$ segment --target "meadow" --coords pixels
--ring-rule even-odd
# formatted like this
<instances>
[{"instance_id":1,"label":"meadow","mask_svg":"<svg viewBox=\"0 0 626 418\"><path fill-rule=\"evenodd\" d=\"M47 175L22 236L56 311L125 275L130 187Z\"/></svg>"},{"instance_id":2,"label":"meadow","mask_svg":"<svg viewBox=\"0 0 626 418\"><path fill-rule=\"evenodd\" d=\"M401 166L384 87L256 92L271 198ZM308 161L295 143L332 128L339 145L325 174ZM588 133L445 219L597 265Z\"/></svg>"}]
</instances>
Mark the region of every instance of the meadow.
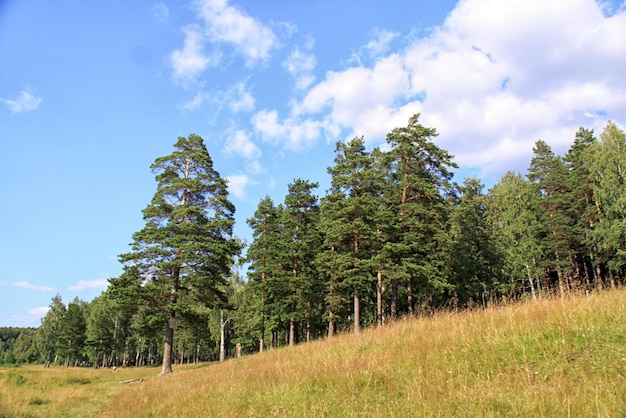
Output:
<instances>
[{"instance_id":1,"label":"meadow","mask_svg":"<svg viewBox=\"0 0 626 418\"><path fill-rule=\"evenodd\" d=\"M105 417L175 417L294 416L298 417L365 416L396 417L449 416L617 417L626 415L626 289L528 301L461 312L441 312L403 320L354 335L343 335L298 346L276 349L220 363L178 366L171 375L157 376L159 368L121 368L117 371L59 367L46 369L36 366L0 369L0 417L100 416ZM138 383L120 383L142 378Z\"/></svg>"}]
</instances>

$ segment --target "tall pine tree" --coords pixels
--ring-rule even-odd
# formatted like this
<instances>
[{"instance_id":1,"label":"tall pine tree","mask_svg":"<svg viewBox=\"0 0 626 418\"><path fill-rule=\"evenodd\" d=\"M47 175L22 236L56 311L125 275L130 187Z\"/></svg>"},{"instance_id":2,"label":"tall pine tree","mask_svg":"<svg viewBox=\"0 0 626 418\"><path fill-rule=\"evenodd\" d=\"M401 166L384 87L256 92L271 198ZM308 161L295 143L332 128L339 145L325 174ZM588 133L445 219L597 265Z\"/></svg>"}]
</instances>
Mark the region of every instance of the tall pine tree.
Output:
<instances>
[{"instance_id":1,"label":"tall pine tree","mask_svg":"<svg viewBox=\"0 0 626 418\"><path fill-rule=\"evenodd\" d=\"M241 249L240 242L233 237L233 231L235 207L228 199L227 183L213 167L213 162L201 137L192 133L187 138L179 137L172 154L156 159L151 168L156 173L157 189L151 202L143 211L145 227L133 235L132 251L121 256L123 263L135 266L146 281L159 283L158 289L168 301L166 306L168 315L163 353L162 374L171 372L174 332L182 315L195 313L208 305L214 305L225 299L218 285L222 285Z\"/></svg>"},{"instance_id":2,"label":"tall pine tree","mask_svg":"<svg viewBox=\"0 0 626 418\"><path fill-rule=\"evenodd\" d=\"M321 227L324 238L324 256L328 264L322 267L322 273L329 281L329 295L331 299L327 299L326 304L338 302L335 283L339 282L352 289L353 303L353 330L358 333L361 328L361 312L362 296L372 288L372 272L376 270L374 258L371 251L377 236L375 221L379 203L376 197L376 176L371 155L366 150L363 138L357 137L346 143L336 143L334 165L327 170L331 175L331 189L323 204ZM330 313L330 317L334 320L334 313Z\"/></svg>"},{"instance_id":3,"label":"tall pine tree","mask_svg":"<svg viewBox=\"0 0 626 418\"><path fill-rule=\"evenodd\" d=\"M270 295L268 291L268 281L277 275L280 268L280 252L278 244L280 240L280 212L268 195L259 202L253 217L246 220L252 231L253 239L247 250L245 261L249 263L248 271L250 295L254 297L254 303L249 307L249 311L256 312L256 318L252 321L257 324L256 328L258 333L259 351L264 351L265 345L266 324L269 313Z\"/></svg>"},{"instance_id":4,"label":"tall pine tree","mask_svg":"<svg viewBox=\"0 0 626 418\"><path fill-rule=\"evenodd\" d=\"M457 167L449 153L435 145L432 141L438 134L434 128L427 128L419 123L419 113L410 118L406 127L395 128L387 136L387 142L391 148L389 152L392 186L387 191L386 201L387 209L395 214L395 218L392 222L394 232L390 232L387 245L387 256L392 260L394 267L389 273L392 279L392 317L397 316L397 282L402 281L407 287L407 308L409 313L413 312L415 291L423 300L440 294L450 287L444 274L445 264L443 247L447 234L450 203L448 196L452 191L452 169Z\"/></svg>"}]
</instances>

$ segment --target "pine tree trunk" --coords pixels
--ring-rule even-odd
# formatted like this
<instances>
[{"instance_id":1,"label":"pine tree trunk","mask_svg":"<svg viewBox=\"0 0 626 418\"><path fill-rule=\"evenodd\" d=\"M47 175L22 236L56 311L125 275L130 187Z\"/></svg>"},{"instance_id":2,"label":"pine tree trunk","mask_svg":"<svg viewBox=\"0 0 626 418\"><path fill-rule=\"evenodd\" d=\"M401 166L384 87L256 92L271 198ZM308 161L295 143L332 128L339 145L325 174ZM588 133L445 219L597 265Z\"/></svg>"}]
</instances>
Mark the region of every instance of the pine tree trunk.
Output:
<instances>
[{"instance_id":1,"label":"pine tree trunk","mask_svg":"<svg viewBox=\"0 0 626 418\"><path fill-rule=\"evenodd\" d=\"M162 365L161 375L173 372L172 371L172 363L173 341L174 333L173 324L174 316L173 311L170 315L170 322L167 327L166 336L164 345Z\"/></svg>"},{"instance_id":2,"label":"pine tree trunk","mask_svg":"<svg viewBox=\"0 0 626 418\"><path fill-rule=\"evenodd\" d=\"M603 286L602 273L601 267L599 263L598 262L595 268L596 274L596 282L598 290L602 290Z\"/></svg>"},{"instance_id":3,"label":"pine tree trunk","mask_svg":"<svg viewBox=\"0 0 626 418\"><path fill-rule=\"evenodd\" d=\"M311 340L311 322L309 313L307 311L306 318L306 341L308 344ZM310 310L310 302L307 302L307 309Z\"/></svg>"},{"instance_id":4,"label":"pine tree trunk","mask_svg":"<svg viewBox=\"0 0 626 418\"><path fill-rule=\"evenodd\" d=\"M265 330L264 313L261 313L261 326L259 338L259 352L263 353L264 349L264 338Z\"/></svg>"},{"instance_id":5,"label":"pine tree trunk","mask_svg":"<svg viewBox=\"0 0 626 418\"><path fill-rule=\"evenodd\" d=\"M290 319L289 330L289 346L294 346L295 344L295 322L293 318Z\"/></svg>"},{"instance_id":6,"label":"pine tree trunk","mask_svg":"<svg viewBox=\"0 0 626 418\"><path fill-rule=\"evenodd\" d=\"M225 322L223 318L223 311L220 311L220 342L219 361L221 362L225 360Z\"/></svg>"},{"instance_id":7,"label":"pine tree trunk","mask_svg":"<svg viewBox=\"0 0 626 418\"><path fill-rule=\"evenodd\" d=\"M171 289L170 300L172 307L170 310L169 322L167 327L163 353L163 357L161 375L171 373L172 371L172 356L173 352L174 330L176 326L176 312L173 307L176 303L179 283L180 267L175 267L172 273L172 285Z\"/></svg>"},{"instance_id":8,"label":"pine tree trunk","mask_svg":"<svg viewBox=\"0 0 626 418\"><path fill-rule=\"evenodd\" d=\"M412 279L409 277L407 280L407 296L408 308L408 312L410 316L413 316L414 312L413 296L412 289Z\"/></svg>"},{"instance_id":9,"label":"pine tree trunk","mask_svg":"<svg viewBox=\"0 0 626 418\"><path fill-rule=\"evenodd\" d=\"M265 305L265 290L263 287L261 290L261 313L260 324L259 347L259 352L263 353L264 349L265 319L265 313L264 315ZM262 286L265 282L265 272L262 272L261 276L261 280Z\"/></svg>"},{"instance_id":10,"label":"pine tree trunk","mask_svg":"<svg viewBox=\"0 0 626 418\"><path fill-rule=\"evenodd\" d=\"M379 267L377 274L377 321L379 326L383 326L383 318L382 295L382 271Z\"/></svg>"},{"instance_id":11,"label":"pine tree trunk","mask_svg":"<svg viewBox=\"0 0 626 418\"><path fill-rule=\"evenodd\" d=\"M398 280L394 278L395 279L391 279L391 307L390 305L391 312L391 316L392 320L393 320L397 319L398 315Z\"/></svg>"},{"instance_id":12,"label":"pine tree trunk","mask_svg":"<svg viewBox=\"0 0 626 418\"><path fill-rule=\"evenodd\" d=\"M556 268L557 272L558 282L560 295L562 298L565 294L565 290L563 274L562 270L559 264L560 263L560 259L558 250L555 250Z\"/></svg>"},{"instance_id":13,"label":"pine tree trunk","mask_svg":"<svg viewBox=\"0 0 626 418\"><path fill-rule=\"evenodd\" d=\"M359 290L355 287L354 294L354 332L359 334L360 330L360 294Z\"/></svg>"}]
</instances>

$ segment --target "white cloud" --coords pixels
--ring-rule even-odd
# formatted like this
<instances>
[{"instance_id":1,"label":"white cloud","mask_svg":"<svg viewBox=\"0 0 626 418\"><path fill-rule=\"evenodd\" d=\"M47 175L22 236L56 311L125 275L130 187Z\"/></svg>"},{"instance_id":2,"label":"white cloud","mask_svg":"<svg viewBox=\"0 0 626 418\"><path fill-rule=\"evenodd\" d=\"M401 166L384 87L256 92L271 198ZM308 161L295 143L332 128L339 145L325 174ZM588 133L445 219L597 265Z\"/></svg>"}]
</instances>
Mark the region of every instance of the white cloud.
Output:
<instances>
[{"instance_id":1,"label":"white cloud","mask_svg":"<svg viewBox=\"0 0 626 418\"><path fill-rule=\"evenodd\" d=\"M290 73L295 80L296 85L295 86L296 90L305 90L316 80L313 74L316 64L316 60L314 55L310 53L302 52L299 48L295 48L283 63L283 67Z\"/></svg>"},{"instance_id":2,"label":"white cloud","mask_svg":"<svg viewBox=\"0 0 626 418\"><path fill-rule=\"evenodd\" d=\"M626 120L626 42L626 11L618 11L608 18L595 0L510 0L461 0L440 27L434 28L427 37L413 40L402 50L379 56L371 66L355 65L340 71L329 71L323 80L311 86L301 100L293 102L292 114L281 120L275 110L263 110L253 117L253 126L265 141L291 149L307 147L327 129L348 131L355 135L364 135L367 141L381 143L392 128L406 125L410 114L422 112L421 123L437 128L441 135L436 142L451 152L465 168L481 168L488 174L500 174L506 169L524 170L528 165L533 143L540 138L550 143L558 153L570 145L579 125L600 130L606 121L601 115L616 120ZM375 55L383 52L395 34L381 32L377 40L364 47ZM296 126L311 136L297 132Z\"/></svg>"},{"instance_id":3,"label":"white cloud","mask_svg":"<svg viewBox=\"0 0 626 418\"><path fill-rule=\"evenodd\" d=\"M246 88L245 83L239 83L228 93L229 99L229 106L233 112L237 113L242 111L247 112L254 110L255 102L254 98Z\"/></svg>"},{"instance_id":4,"label":"white cloud","mask_svg":"<svg viewBox=\"0 0 626 418\"><path fill-rule=\"evenodd\" d=\"M163 23L167 22L167 21L169 17L169 9L166 4L162 2L158 2L153 5L151 10L155 19L159 22Z\"/></svg>"},{"instance_id":5,"label":"white cloud","mask_svg":"<svg viewBox=\"0 0 626 418\"><path fill-rule=\"evenodd\" d=\"M255 100L251 93L248 91L244 82L239 82L225 90L220 90L206 91L200 90L189 100L182 105L183 109L190 111L198 110L207 103L214 106L219 109L227 106L233 113L248 112L254 110L255 104Z\"/></svg>"},{"instance_id":6,"label":"white cloud","mask_svg":"<svg viewBox=\"0 0 626 418\"><path fill-rule=\"evenodd\" d=\"M44 307L33 308L29 310L28 311L28 315L32 317L38 318L42 318L46 315L50 308L48 306L44 306Z\"/></svg>"},{"instance_id":7,"label":"white cloud","mask_svg":"<svg viewBox=\"0 0 626 418\"><path fill-rule=\"evenodd\" d=\"M28 90L22 90L19 96L15 99L10 99L0 98L0 102L4 103L9 109L13 113L20 113L32 111L37 110L42 100L41 98L34 96L32 92Z\"/></svg>"},{"instance_id":8,"label":"white cloud","mask_svg":"<svg viewBox=\"0 0 626 418\"><path fill-rule=\"evenodd\" d=\"M102 289L102 290L106 289L109 284L107 278L98 278L100 279L83 280L79 280L73 285L68 286L68 289L71 290L78 291L88 289Z\"/></svg>"},{"instance_id":9,"label":"white cloud","mask_svg":"<svg viewBox=\"0 0 626 418\"><path fill-rule=\"evenodd\" d=\"M207 94L201 91L197 92L191 100L183 104L183 107L185 110L192 111L197 109L200 108L207 98Z\"/></svg>"},{"instance_id":10,"label":"white cloud","mask_svg":"<svg viewBox=\"0 0 626 418\"><path fill-rule=\"evenodd\" d=\"M44 307L32 308L27 311L25 315L10 315L9 318L12 322L18 323L25 327L37 326L41 323L41 319L46 315L50 308L46 306Z\"/></svg>"},{"instance_id":11,"label":"white cloud","mask_svg":"<svg viewBox=\"0 0 626 418\"><path fill-rule=\"evenodd\" d=\"M266 60L270 55L270 51L277 46L277 39L271 28L251 17L237 7L229 5L227 0L198 0L196 5L205 24L204 29L208 39L215 43L224 43L232 45L238 53L244 56L247 65L251 66L260 61Z\"/></svg>"},{"instance_id":12,"label":"white cloud","mask_svg":"<svg viewBox=\"0 0 626 418\"><path fill-rule=\"evenodd\" d=\"M246 162L246 172L252 175L255 175L260 174L265 172L265 170L262 166L258 160L252 160Z\"/></svg>"},{"instance_id":13,"label":"white cloud","mask_svg":"<svg viewBox=\"0 0 626 418\"><path fill-rule=\"evenodd\" d=\"M316 120L304 118L291 117L281 121L276 110L263 110L254 115L251 122L256 133L260 135L264 142L274 145L279 145L288 150L295 151L300 151L308 148L317 142L320 137L324 136L336 138L339 128L325 120Z\"/></svg>"},{"instance_id":14,"label":"white cloud","mask_svg":"<svg viewBox=\"0 0 626 418\"><path fill-rule=\"evenodd\" d=\"M231 133L227 139L224 149L225 152L229 154L233 154L241 157L247 160L255 160L261 157L261 150L249 137L244 130L238 130Z\"/></svg>"},{"instance_id":15,"label":"white cloud","mask_svg":"<svg viewBox=\"0 0 626 418\"><path fill-rule=\"evenodd\" d=\"M386 30L377 29L372 32L374 38L363 47L367 50L371 58L374 58L386 52L392 40L399 36L398 32L394 32Z\"/></svg>"},{"instance_id":16,"label":"white cloud","mask_svg":"<svg viewBox=\"0 0 626 418\"><path fill-rule=\"evenodd\" d=\"M295 114L305 113L310 114L329 112L332 124L351 130L350 136L367 134L365 140L378 139L397 126L398 119L404 119L401 124L405 124L411 114L420 107L418 103L406 107L411 97L411 86L409 76L403 66L402 57L396 53L376 61L372 69L360 66L349 68L341 72L329 72L324 80L313 87L299 104L294 108Z\"/></svg>"},{"instance_id":17,"label":"white cloud","mask_svg":"<svg viewBox=\"0 0 626 418\"><path fill-rule=\"evenodd\" d=\"M228 189L229 193L236 197L240 199L244 199L246 195L246 188L247 186L255 184L246 174L236 174L227 176L226 177L228 184Z\"/></svg>"},{"instance_id":18,"label":"white cloud","mask_svg":"<svg viewBox=\"0 0 626 418\"><path fill-rule=\"evenodd\" d=\"M203 49L204 36L201 28L197 25L192 24L182 28L185 35L185 39L183 48L179 50L175 50L170 56L170 61L174 71L174 79L181 82L186 83L195 81L199 74L203 72L210 65L214 66L219 63L221 56L218 51L214 51L212 55L204 54Z\"/></svg>"},{"instance_id":19,"label":"white cloud","mask_svg":"<svg viewBox=\"0 0 626 418\"><path fill-rule=\"evenodd\" d=\"M30 282L24 281L15 281L13 282L0 282L0 286L5 286L20 287L22 288L34 290L46 292L51 292L56 290L48 286L39 285L31 284Z\"/></svg>"}]
</instances>

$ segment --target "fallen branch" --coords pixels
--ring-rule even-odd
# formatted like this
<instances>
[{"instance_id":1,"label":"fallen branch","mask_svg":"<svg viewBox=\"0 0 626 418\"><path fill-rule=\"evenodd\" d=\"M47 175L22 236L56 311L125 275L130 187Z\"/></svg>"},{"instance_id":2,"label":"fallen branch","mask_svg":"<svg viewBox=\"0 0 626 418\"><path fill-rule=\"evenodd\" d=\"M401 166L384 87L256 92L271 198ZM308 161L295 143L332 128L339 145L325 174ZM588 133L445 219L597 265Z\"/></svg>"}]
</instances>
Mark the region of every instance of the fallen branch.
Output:
<instances>
[{"instance_id":1,"label":"fallen branch","mask_svg":"<svg viewBox=\"0 0 626 418\"><path fill-rule=\"evenodd\" d=\"M145 379L140 378L136 378L138 379L133 379L119 382L122 384L127 383L138 383L143 381Z\"/></svg>"}]
</instances>

